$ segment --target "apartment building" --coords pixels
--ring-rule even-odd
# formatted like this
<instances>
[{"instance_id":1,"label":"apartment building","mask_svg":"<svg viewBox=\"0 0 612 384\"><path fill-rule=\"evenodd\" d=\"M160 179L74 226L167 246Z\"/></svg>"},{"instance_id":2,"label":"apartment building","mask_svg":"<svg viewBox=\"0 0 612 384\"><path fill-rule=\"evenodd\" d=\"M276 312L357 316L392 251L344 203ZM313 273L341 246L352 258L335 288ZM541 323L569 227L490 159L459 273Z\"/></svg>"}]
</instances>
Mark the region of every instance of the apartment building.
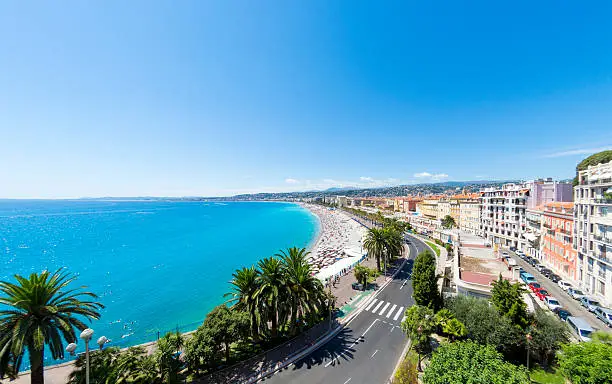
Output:
<instances>
[{"instance_id":1,"label":"apartment building","mask_svg":"<svg viewBox=\"0 0 612 384\"><path fill-rule=\"evenodd\" d=\"M438 220L442 220L446 216L451 214L451 205L450 201L446 200L439 200L437 206L437 218Z\"/></svg>"},{"instance_id":2,"label":"apartment building","mask_svg":"<svg viewBox=\"0 0 612 384\"><path fill-rule=\"evenodd\" d=\"M459 219L458 224L460 229L475 235L480 235L480 203L476 200L464 200L459 202Z\"/></svg>"},{"instance_id":3,"label":"apartment building","mask_svg":"<svg viewBox=\"0 0 612 384\"><path fill-rule=\"evenodd\" d=\"M574 189L574 248L577 252L578 256L577 278L581 287L591 295L602 302L605 306L612 307L612 161L594 166L590 166L585 170L578 172L578 184Z\"/></svg>"},{"instance_id":4,"label":"apartment building","mask_svg":"<svg viewBox=\"0 0 612 384\"><path fill-rule=\"evenodd\" d=\"M526 213L526 224L523 236L526 241L525 253L532 257L539 259L541 259L540 249L541 247L542 222L543 218L543 206L538 206L535 208L527 208Z\"/></svg>"},{"instance_id":5,"label":"apartment building","mask_svg":"<svg viewBox=\"0 0 612 384\"><path fill-rule=\"evenodd\" d=\"M529 189L529 193L527 201L527 209L535 209L547 203L554 202L573 202L573 188L571 182L565 182L553 181L551 177L546 179L539 179L531 181L525 183L525 187Z\"/></svg>"},{"instance_id":6,"label":"apartment building","mask_svg":"<svg viewBox=\"0 0 612 384\"><path fill-rule=\"evenodd\" d=\"M542 213L541 259L544 264L565 280L576 282L576 273L578 261L576 249L573 249L574 204L571 202L551 202L544 205Z\"/></svg>"},{"instance_id":7,"label":"apartment building","mask_svg":"<svg viewBox=\"0 0 612 384\"><path fill-rule=\"evenodd\" d=\"M434 220L438 219L438 205L439 199L425 199L417 204L417 209L421 214L423 216L429 219Z\"/></svg>"},{"instance_id":8,"label":"apartment building","mask_svg":"<svg viewBox=\"0 0 612 384\"><path fill-rule=\"evenodd\" d=\"M529 191L525 184L518 184L510 183L496 188L492 187L481 190L480 205L480 229L481 233L489 243L507 247L525 248L526 240L522 236L526 223L525 214L526 216L527 199Z\"/></svg>"}]
</instances>

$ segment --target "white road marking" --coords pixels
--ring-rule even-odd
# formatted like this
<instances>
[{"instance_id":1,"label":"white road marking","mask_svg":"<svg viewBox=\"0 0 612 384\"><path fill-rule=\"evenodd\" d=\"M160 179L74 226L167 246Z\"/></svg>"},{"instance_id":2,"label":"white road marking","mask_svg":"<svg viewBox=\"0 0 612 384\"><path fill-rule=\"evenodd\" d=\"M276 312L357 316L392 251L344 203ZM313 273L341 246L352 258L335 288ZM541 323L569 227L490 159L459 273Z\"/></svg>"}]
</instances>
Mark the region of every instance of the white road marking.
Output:
<instances>
[{"instance_id":1,"label":"white road marking","mask_svg":"<svg viewBox=\"0 0 612 384\"><path fill-rule=\"evenodd\" d=\"M351 381L351 378L350 378L343 383L344 384L346 384Z\"/></svg>"},{"instance_id":2,"label":"white road marking","mask_svg":"<svg viewBox=\"0 0 612 384\"><path fill-rule=\"evenodd\" d=\"M394 304L388 312L386 316L386 318L389 318L392 314L397 306L397 305Z\"/></svg>"},{"instance_id":3,"label":"white road marking","mask_svg":"<svg viewBox=\"0 0 612 384\"><path fill-rule=\"evenodd\" d=\"M365 309L367 311L369 311L372 306L379 300L375 298Z\"/></svg>"},{"instance_id":4,"label":"white road marking","mask_svg":"<svg viewBox=\"0 0 612 384\"><path fill-rule=\"evenodd\" d=\"M379 315L383 315L383 314L387 308L388 308L391 303L388 302L379 313Z\"/></svg>"},{"instance_id":5,"label":"white road marking","mask_svg":"<svg viewBox=\"0 0 612 384\"><path fill-rule=\"evenodd\" d=\"M395 322L399 317L403 312L404 308L403 306L399 308L396 314L393 319Z\"/></svg>"},{"instance_id":6,"label":"white road marking","mask_svg":"<svg viewBox=\"0 0 612 384\"><path fill-rule=\"evenodd\" d=\"M365 335L371 328L379 319L375 319L371 324L364 332L361 336L361 337L357 339L358 340L354 342L346 349L350 349L360 340L358 339L362 339ZM325 367L327 367L334 363L334 361L338 360L338 359L346 354L346 350L345 350L333 359L326 364Z\"/></svg>"},{"instance_id":7,"label":"white road marking","mask_svg":"<svg viewBox=\"0 0 612 384\"><path fill-rule=\"evenodd\" d=\"M379 301L379 302L376 306L372 311L372 312L376 312L380 306L385 302L383 301Z\"/></svg>"},{"instance_id":8,"label":"white road marking","mask_svg":"<svg viewBox=\"0 0 612 384\"><path fill-rule=\"evenodd\" d=\"M403 316L402 321L401 319L402 324L406 318L406 316Z\"/></svg>"},{"instance_id":9,"label":"white road marking","mask_svg":"<svg viewBox=\"0 0 612 384\"><path fill-rule=\"evenodd\" d=\"M378 351L378 348L371 356L372 359L374 356Z\"/></svg>"}]
</instances>

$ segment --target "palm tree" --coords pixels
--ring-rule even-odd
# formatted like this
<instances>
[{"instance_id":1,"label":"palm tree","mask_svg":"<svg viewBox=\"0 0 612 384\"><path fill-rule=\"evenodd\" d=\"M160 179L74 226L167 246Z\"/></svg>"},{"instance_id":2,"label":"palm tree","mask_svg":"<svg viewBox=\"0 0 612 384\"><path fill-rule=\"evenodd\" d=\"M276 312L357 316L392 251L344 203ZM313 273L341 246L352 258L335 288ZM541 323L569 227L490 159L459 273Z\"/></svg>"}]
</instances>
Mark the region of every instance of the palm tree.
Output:
<instances>
[{"instance_id":1,"label":"palm tree","mask_svg":"<svg viewBox=\"0 0 612 384\"><path fill-rule=\"evenodd\" d=\"M258 276L258 284L259 288L255 294L256 301L261 304L265 304L267 317L267 321L271 322L271 337L276 339L278 331L279 307L279 299L284 296L285 281L282 261L275 257L270 257L259 261L258 265L260 272Z\"/></svg>"},{"instance_id":2,"label":"palm tree","mask_svg":"<svg viewBox=\"0 0 612 384\"><path fill-rule=\"evenodd\" d=\"M367 233L365 238L363 242L363 246L366 250L368 252L368 256L372 256L376 258L377 268L378 271L381 271L381 259L384 255L386 247L386 242L385 233L383 229L375 228L370 228Z\"/></svg>"},{"instance_id":3,"label":"palm tree","mask_svg":"<svg viewBox=\"0 0 612 384\"><path fill-rule=\"evenodd\" d=\"M402 254L403 252L403 247L402 234L394 228L384 228L383 231L385 242L384 248L385 250L385 262L389 261L393 258Z\"/></svg>"},{"instance_id":4,"label":"palm tree","mask_svg":"<svg viewBox=\"0 0 612 384\"><path fill-rule=\"evenodd\" d=\"M166 384L175 384L180 382L179 375L183 365L183 363L180 358L180 352L184 344L183 336L177 331L174 333L168 333L158 340L157 345L157 349L155 352L155 356L162 380Z\"/></svg>"},{"instance_id":5,"label":"palm tree","mask_svg":"<svg viewBox=\"0 0 612 384\"><path fill-rule=\"evenodd\" d=\"M281 257L285 278L285 282L290 295L288 299L290 303L291 313L291 328L295 334L297 324L303 316L308 316L312 315L325 307L326 296L321 282L313 275L311 267L306 258L308 252L303 248L299 249L294 247L285 251L281 251L277 256Z\"/></svg>"},{"instance_id":6,"label":"palm tree","mask_svg":"<svg viewBox=\"0 0 612 384\"><path fill-rule=\"evenodd\" d=\"M77 340L75 329L82 330L88 327L81 319L100 319L99 309L104 308L102 304L92 300L98 298L94 293L67 288L76 279L60 269L53 273L44 270L41 274L33 273L27 278L15 274L16 283L0 282L0 291L3 295L0 300L0 355L5 356L9 354L13 360L11 365L16 369L20 367L24 351L28 351L31 369L31 384L44 384L43 367L45 345L47 345L54 359L64 358L64 340L69 343Z\"/></svg>"},{"instance_id":7,"label":"palm tree","mask_svg":"<svg viewBox=\"0 0 612 384\"><path fill-rule=\"evenodd\" d=\"M114 348L110 347L99 351L93 351L90 355L90 370L89 375L91 382L98 384L114 384L118 382L115 368L114 366L120 354L119 348ZM86 384L86 360L84 355L80 355L75 362L75 369L70 374L68 384Z\"/></svg>"},{"instance_id":8,"label":"palm tree","mask_svg":"<svg viewBox=\"0 0 612 384\"><path fill-rule=\"evenodd\" d=\"M233 272L233 278L230 282L232 285L232 291L224 296L230 296L234 297L229 301L233 301L235 309L246 311L250 317L251 336L255 340L259 340L259 330L260 318L259 307L256 295L259 289L259 272L253 265L250 268L244 267Z\"/></svg>"}]
</instances>

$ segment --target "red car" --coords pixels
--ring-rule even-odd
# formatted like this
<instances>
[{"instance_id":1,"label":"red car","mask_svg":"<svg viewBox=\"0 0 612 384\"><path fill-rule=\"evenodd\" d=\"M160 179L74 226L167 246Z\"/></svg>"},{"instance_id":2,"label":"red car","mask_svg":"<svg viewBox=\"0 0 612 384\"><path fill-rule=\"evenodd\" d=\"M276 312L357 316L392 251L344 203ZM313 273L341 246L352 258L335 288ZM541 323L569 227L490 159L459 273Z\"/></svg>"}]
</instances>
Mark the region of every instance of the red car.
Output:
<instances>
[{"instance_id":1,"label":"red car","mask_svg":"<svg viewBox=\"0 0 612 384\"><path fill-rule=\"evenodd\" d=\"M549 293L544 289L540 289L536 291L536 295L540 300L544 301L544 298L547 296L549 296Z\"/></svg>"},{"instance_id":2,"label":"red car","mask_svg":"<svg viewBox=\"0 0 612 384\"><path fill-rule=\"evenodd\" d=\"M528 286L531 291L535 293L535 292L541 288L541 285L539 283L535 282L536 283L530 283Z\"/></svg>"}]
</instances>

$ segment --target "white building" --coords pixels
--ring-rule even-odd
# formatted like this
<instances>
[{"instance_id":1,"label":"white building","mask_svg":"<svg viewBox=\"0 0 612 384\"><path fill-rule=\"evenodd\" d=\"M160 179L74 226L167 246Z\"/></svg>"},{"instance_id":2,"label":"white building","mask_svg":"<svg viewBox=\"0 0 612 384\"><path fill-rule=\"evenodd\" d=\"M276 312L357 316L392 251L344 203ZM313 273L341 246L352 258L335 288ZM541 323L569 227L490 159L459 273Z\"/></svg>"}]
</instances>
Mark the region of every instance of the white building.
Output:
<instances>
[{"instance_id":1,"label":"white building","mask_svg":"<svg viewBox=\"0 0 612 384\"><path fill-rule=\"evenodd\" d=\"M526 239L522 236L526 222L526 217L527 198L529 190L524 184L506 184L498 188L491 187L481 190L480 204L480 229L482 234L489 243L505 247L515 247L526 250Z\"/></svg>"},{"instance_id":2,"label":"white building","mask_svg":"<svg viewBox=\"0 0 612 384\"><path fill-rule=\"evenodd\" d=\"M542 228L543 212L538 206L537 208L527 209L526 212L526 224L523 236L526 240L526 248L525 253L530 256L541 259L540 251Z\"/></svg>"},{"instance_id":3,"label":"white building","mask_svg":"<svg viewBox=\"0 0 612 384\"><path fill-rule=\"evenodd\" d=\"M478 201L460 201L459 204L460 217L459 220L459 228L464 231L468 232L475 235L480 235L480 205Z\"/></svg>"},{"instance_id":4,"label":"white building","mask_svg":"<svg viewBox=\"0 0 612 384\"><path fill-rule=\"evenodd\" d=\"M588 167L588 169L578 172L579 183L574 189L574 238L573 245L578 254L577 278L580 282L582 288L595 298L600 300L604 306L612 307L612 160L611 162Z\"/></svg>"}]
</instances>

